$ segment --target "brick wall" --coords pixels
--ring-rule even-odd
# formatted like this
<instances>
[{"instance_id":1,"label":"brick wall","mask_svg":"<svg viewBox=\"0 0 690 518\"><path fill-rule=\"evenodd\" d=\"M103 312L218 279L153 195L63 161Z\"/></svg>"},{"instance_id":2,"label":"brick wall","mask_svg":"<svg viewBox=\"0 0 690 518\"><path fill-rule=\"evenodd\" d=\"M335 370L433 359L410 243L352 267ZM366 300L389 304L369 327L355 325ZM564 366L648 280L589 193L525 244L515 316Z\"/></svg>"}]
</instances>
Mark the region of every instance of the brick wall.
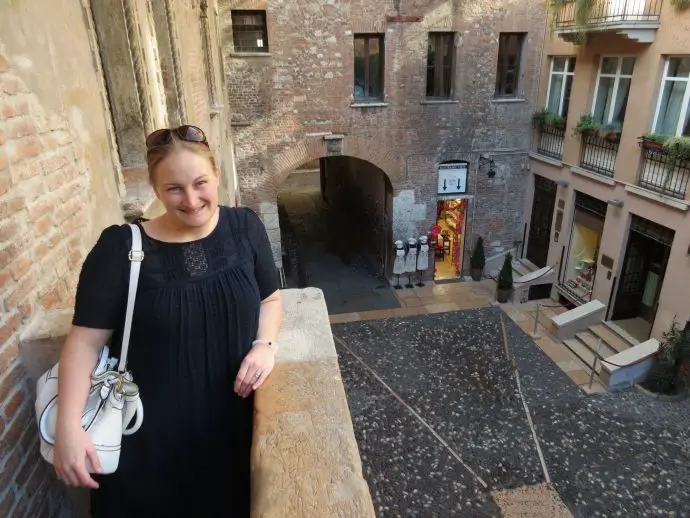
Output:
<instances>
[{"instance_id":1,"label":"brick wall","mask_svg":"<svg viewBox=\"0 0 690 518\"><path fill-rule=\"evenodd\" d=\"M74 288L90 234L91 182L80 146L66 121L56 116L47 116L36 97L10 66L6 58L0 54L0 297L2 313L0 323L0 516L59 516L64 502L63 486L57 482L52 469L39 455L33 404L35 391L25 372L19 349L19 334L31 320L45 310L68 308L73 304Z\"/></svg>"},{"instance_id":2,"label":"brick wall","mask_svg":"<svg viewBox=\"0 0 690 518\"><path fill-rule=\"evenodd\" d=\"M366 141L372 157L384 151L394 158L384 170L394 186L394 238L402 238L428 231L435 217L438 163L463 158L470 162L469 194L474 196L474 209L470 211L468 247L473 243L473 235L484 234L489 255L510 247L522 236L521 213L526 173L522 168L529 147L530 121L536 97L542 41L545 28L545 8L539 0L519 2L476 0L465 2L435 0L419 1L356 0L326 4L313 0L274 1L270 0L220 0L224 46L227 62L227 82L234 124L237 166L243 198L271 213L276 187L285 173L275 166L275 158L296 149L319 149L317 133L331 132ZM353 33L385 33L385 108L353 108ZM429 31L452 31L457 33L454 103L425 104L426 58ZM494 102L499 32L527 32L519 86L523 102ZM235 54L232 35L231 9L267 9L269 56L251 57ZM484 169L477 175L478 154L493 154L498 174L489 180ZM304 162L318 158L318 152L304 155Z\"/></svg>"}]
</instances>

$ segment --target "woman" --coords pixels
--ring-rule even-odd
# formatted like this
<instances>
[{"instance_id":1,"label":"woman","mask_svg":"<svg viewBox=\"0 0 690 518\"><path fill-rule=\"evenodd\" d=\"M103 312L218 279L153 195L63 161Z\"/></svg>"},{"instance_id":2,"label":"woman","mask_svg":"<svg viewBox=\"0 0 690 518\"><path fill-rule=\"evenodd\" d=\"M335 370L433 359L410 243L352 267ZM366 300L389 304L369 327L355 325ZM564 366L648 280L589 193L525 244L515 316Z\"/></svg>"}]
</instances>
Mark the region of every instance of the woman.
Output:
<instances>
[{"instance_id":1,"label":"woman","mask_svg":"<svg viewBox=\"0 0 690 518\"><path fill-rule=\"evenodd\" d=\"M60 402L54 460L57 476L68 485L92 487L92 518L193 516L206 517L249 516L249 460L252 430L253 393L271 373L282 313L278 281L267 233L257 215L249 209L223 207L218 204L218 171L204 133L193 125L155 131L147 139L147 161L151 184L166 210L162 217L140 221L145 257L141 267L127 363L139 388L145 411L143 426L134 435L123 437L119 467L113 475L89 475L87 461L98 470L98 459L91 442L81 427L81 413L99 348L110 339L117 355L127 298L131 233L126 224L105 229L83 264L78 284L73 325L60 356Z\"/></svg>"}]
</instances>

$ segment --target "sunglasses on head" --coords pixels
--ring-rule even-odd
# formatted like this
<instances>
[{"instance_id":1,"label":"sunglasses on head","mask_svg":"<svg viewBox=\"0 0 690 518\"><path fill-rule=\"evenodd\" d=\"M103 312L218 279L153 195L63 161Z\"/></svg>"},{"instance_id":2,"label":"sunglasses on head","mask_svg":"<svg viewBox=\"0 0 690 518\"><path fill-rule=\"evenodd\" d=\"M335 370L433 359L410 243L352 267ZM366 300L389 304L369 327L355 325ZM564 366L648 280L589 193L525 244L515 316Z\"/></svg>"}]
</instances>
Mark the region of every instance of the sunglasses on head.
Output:
<instances>
[{"instance_id":1,"label":"sunglasses on head","mask_svg":"<svg viewBox=\"0 0 690 518\"><path fill-rule=\"evenodd\" d=\"M146 138L146 146L147 150L160 146L168 145L171 142L173 134L182 140L189 142L201 143L208 146L207 138L202 130L196 126L188 125L183 125L176 128L169 129L169 128L160 129L153 132Z\"/></svg>"}]
</instances>

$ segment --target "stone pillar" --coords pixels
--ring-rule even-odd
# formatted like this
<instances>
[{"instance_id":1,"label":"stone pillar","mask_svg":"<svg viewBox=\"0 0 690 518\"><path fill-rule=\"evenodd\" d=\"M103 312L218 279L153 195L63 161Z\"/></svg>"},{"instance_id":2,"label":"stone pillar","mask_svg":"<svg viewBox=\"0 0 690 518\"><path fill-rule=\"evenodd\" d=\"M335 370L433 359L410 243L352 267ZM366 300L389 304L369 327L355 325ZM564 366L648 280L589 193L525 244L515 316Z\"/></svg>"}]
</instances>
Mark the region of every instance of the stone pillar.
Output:
<instances>
[{"instance_id":1,"label":"stone pillar","mask_svg":"<svg viewBox=\"0 0 690 518\"><path fill-rule=\"evenodd\" d=\"M145 136L155 129L167 125L168 117L160 62L153 14L150 0L101 0L92 3L92 10L105 76L126 189L126 193L121 203L125 217L130 220L142 214L154 199L153 191L146 182L141 183L140 178L145 177Z\"/></svg>"},{"instance_id":2,"label":"stone pillar","mask_svg":"<svg viewBox=\"0 0 690 518\"><path fill-rule=\"evenodd\" d=\"M187 118L179 50L179 42L175 20L175 14L171 0L152 2L153 15L159 54L162 80L164 84L168 121L171 126L177 126L186 122Z\"/></svg>"}]
</instances>

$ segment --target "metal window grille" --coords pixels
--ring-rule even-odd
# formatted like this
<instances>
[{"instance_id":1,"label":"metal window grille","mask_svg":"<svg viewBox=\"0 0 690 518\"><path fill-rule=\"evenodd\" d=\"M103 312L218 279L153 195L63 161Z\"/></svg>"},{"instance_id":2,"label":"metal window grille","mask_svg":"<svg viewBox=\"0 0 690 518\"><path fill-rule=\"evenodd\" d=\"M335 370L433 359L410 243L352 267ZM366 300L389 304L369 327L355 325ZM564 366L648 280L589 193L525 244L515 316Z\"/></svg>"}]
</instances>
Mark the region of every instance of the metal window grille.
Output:
<instances>
[{"instance_id":1,"label":"metal window grille","mask_svg":"<svg viewBox=\"0 0 690 518\"><path fill-rule=\"evenodd\" d=\"M236 10L231 12L234 47L236 52L243 52L264 53L268 53L268 39L266 17L266 11L245 11Z\"/></svg>"}]
</instances>

